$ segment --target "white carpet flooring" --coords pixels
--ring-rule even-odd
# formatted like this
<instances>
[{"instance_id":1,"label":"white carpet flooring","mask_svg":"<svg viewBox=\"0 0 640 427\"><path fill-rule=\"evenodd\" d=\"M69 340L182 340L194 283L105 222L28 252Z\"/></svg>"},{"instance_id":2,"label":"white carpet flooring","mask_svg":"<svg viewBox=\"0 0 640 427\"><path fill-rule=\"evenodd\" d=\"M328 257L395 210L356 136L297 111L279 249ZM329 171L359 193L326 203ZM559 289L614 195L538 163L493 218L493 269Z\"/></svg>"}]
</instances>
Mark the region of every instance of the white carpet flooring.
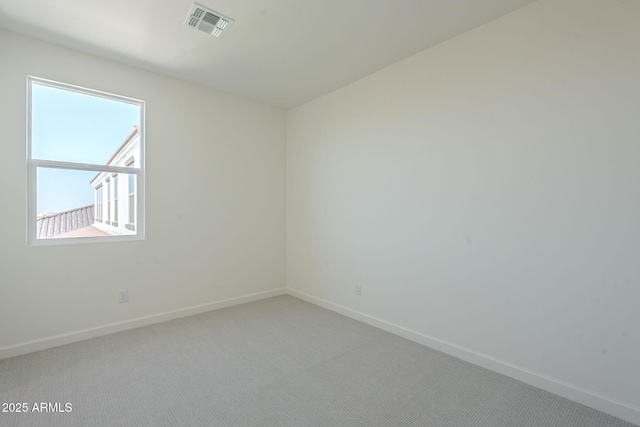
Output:
<instances>
[{"instance_id":1,"label":"white carpet flooring","mask_svg":"<svg viewBox=\"0 0 640 427\"><path fill-rule=\"evenodd\" d=\"M27 403L27 413L0 413L0 426L422 426L493 426L632 427L628 423L595 410L465 362L289 296L280 296L68 345L0 361L0 403ZM33 405L43 403L57 412L33 412ZM72 410L64 413L67 402Z\"/></svg>"}]
</instances>

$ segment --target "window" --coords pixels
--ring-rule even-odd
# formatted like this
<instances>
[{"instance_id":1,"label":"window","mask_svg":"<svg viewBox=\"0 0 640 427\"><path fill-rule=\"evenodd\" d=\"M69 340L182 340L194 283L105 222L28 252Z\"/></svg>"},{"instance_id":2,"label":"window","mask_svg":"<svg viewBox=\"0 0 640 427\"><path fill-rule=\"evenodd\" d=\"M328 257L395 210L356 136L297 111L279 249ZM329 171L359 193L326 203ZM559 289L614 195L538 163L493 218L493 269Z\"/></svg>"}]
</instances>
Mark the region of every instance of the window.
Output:
<instances>
[{"instance_id":1,"label":"window","mask_svg":"<svg viewBox=\"0 0 640 427\"><path fill-rule=\"evenodd\" d=\"M130 230L135 230L135 215L136 209L135 204L136 200L135 193L135 174L128 174L128 213L128 221L125 227ZM127 166L131 167L135 167L135 158L131 157L127 162Z\"/></svg>"},{"instance_id":2,"label":"window","mask_svg":"<svg viewBox=\"0 0 640 427\"><path fill-rule=\"evenodd\" d=\"M28 77L28 135L27 152L28 174L28 243L33 245L140 239L144 238L144 102L134 99L33 77ZM126 190L120 189L123 178L129 184ZM120 191L129 191L121 196Z\"/></svg>"},{"instance_id":3,"label":"window","mask_svg":"<svg viewBox=\"0 0 640 427\"><path fill-rule=\"evenodd\" d=\"M118 226L118 174L113 175L114 195L114 219L112 223L113 226L116 227Z\"/></svg>"},{"instance_id":4,"label":"window","mask_svg":"<svg viewBox=\"0 0 640 427\"><path fill-rule=\"evenodd\" d=\"M107 193L107 204L106 208L107 214L106 224L110 226L111 220L111 183L110 179L105 180L107 187L106 191Z\"/></svg>"},{"instance_id":5,"label":"window","mask_svg":"<svg viewBox=\"0 0 640 427\"><path fill-rule=\"evenodd\" d=\"M95 220L99 222L102 222L103 204L102 205L103 195L103 187L104 186L100 185L96 187L95 192Z\"/></svg>"}]
</instances>

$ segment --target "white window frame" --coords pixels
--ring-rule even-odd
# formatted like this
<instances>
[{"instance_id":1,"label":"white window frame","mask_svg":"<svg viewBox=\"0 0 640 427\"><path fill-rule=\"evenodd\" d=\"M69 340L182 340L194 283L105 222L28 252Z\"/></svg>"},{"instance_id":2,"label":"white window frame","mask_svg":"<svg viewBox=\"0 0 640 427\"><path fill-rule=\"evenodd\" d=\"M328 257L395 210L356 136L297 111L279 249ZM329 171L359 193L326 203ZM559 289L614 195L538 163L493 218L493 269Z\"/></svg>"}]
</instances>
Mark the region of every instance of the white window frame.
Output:
<instances>
[{"instance_id":1,"label":"white window frame","mask_svg":"<svg viewBox=\"0 0 640 427\"><path fill-rule=\"evenodd\" d=\"M145 191L145 102L141 100L41 78L27 75L27 244L36 246L101 242L111 242L135 240L144 240L145 236ZM72 91L84 94L140 106L140 142L139 167L125 166L113 166L57 161L33 159L32 154L32 84L44 85L59 89ZM135 234L86 237L54 238L37 239L37 171L38 167L97 172L135 174L137 204L136 215L136 227Z\"/></svg>"}]
</instances>

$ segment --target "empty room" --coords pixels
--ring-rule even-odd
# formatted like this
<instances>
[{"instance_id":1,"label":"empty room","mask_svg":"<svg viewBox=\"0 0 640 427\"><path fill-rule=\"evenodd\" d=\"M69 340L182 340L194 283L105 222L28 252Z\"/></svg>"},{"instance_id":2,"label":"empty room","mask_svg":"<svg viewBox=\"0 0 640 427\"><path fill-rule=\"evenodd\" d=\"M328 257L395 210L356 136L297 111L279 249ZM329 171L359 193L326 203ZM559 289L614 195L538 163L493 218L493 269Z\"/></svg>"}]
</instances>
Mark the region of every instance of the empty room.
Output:
<instances>
[{"instance_id":1,"label":"empty room","mask_svg":"<svg viewBox=\"0 0 640 427\"><path fill-rule=\"evenodd\" d=\"M153 2L148 0L0 0L0 426L640 426L640 3L636 0L183 0Z\"/></svg>"}]
</instances>

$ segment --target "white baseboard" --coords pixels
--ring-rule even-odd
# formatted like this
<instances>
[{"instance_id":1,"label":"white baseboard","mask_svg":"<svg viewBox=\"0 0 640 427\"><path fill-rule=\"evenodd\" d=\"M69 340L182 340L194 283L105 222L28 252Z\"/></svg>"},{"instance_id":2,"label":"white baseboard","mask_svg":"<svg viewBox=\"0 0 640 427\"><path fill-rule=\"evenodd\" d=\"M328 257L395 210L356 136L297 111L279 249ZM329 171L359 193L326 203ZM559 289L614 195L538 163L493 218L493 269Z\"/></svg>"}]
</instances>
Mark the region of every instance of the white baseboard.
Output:
<instances>
[{"instance_id":1,"label":"white baseboard","mask_svg":"<svg viewBox=\"0 0 640 427\"><path fill-rule=\"evenodd\" d=\"M479 366L507 376L557 395L598 410L629 422L640 425L640 407L629 403L620 401L612 398L510 363L418 332L316 297L293 289L286 289L287 294L378 328Z\"/></svg>"},{"instance_id":2,"label":"white baseboard","mask_svg":"<svg viewBox=\"0 0 640 427\"><path fill-rule=\"evenodd\" d=\"M101 336L175 319L189 316L249 302L285 294L285 287L275 290L257 293L180 309L109 324L93 328L86 329L17 344L0 348L0 360L29 353Z\"/></svg>"}]
</instances>

